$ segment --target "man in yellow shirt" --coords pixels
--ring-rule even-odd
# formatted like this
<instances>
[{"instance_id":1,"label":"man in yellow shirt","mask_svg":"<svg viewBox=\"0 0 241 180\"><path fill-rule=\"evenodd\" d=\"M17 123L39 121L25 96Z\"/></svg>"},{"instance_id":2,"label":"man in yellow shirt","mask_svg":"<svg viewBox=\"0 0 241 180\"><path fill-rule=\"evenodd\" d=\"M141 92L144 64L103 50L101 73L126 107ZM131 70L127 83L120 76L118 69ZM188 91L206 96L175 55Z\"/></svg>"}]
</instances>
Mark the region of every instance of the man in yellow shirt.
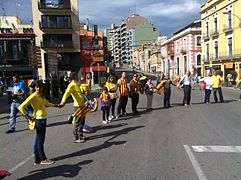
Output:
<instances>
[{"instance_id":1,"label":"man in yellow shirt","mask_svg":"<svg viewBox=\"0 0 241 180\"><path fill-rule=\"evenodd\" d=\"M133 114L138 113L137 108L137 106L139 102L139 94L140 84L138 79L138 75L136 73L135 75L134 73L133 78L130 82L130 91L132 102L132 112L135 113Z\"/></svg>"},{"instance_id":2,"label":"man in yellow shirt","mask_svg":"<svg viewBox=\"0 0 241 180\"><path fill-rule=\"evenodd\" d=\"M217 93L218 91L220 100L221 104L224 100L223 101L223 96L221 87L222 85L222 81L223 81L220 75L218 75L216 69L215 71L214 69L212 78L214 82L214 83L212 87L213 89L214 99L216 104L218 102Z\"/></svg>"},{"instance_id":3,"label":"man in yellow shirt","mask_svg":"<svg viewBox=\"0 0 241 180\"><path fill-rule=\"evenodd\" d=\"M66 102L68 97L71 95L74 101L74 113L78 108L83 106L86 100L85 99L80 87L80 83L79 80L78 75L75 71L70 74L70 78L71 82L68 86L62 98L60 105L62 107L64 106ZM85 139L83 135L83 126L85 123L85 119L80 119L79 117L75 117L74 120L73 131L74 139L74 143L80 143L85 142Z\"/></svg>"},{"instance_id":4,"label":"man in yellow shirt","mask_svg":"<svg viewBox=\"0 0 241 180\"><path fill-rule=\"evenodd\" d=\"M129 91L127 85L126 73L124 72L123 71L122 76L117 82L118 90L120 99L119 97L119 104L117 110L117 119L120 115L122 109L122 115L127 115L126 108L128 100Z\"/></svg>"}]
</instances>

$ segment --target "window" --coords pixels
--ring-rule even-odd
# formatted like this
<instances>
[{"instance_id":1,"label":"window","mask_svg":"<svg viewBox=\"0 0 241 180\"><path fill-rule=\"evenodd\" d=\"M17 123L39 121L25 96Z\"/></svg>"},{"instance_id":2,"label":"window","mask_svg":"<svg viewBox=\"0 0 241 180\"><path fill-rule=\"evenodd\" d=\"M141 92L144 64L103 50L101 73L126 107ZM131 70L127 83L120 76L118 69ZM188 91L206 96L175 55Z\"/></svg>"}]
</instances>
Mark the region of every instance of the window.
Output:
<instances>
[{"instance_id":1,"label":"window","mask_svg":"<svg viewBox=\"0 0 241 180\"><path fill-rule=\"evenodd\" d=\"M197 46L201 46L201 36L197 36Z\"/></svg>"},{"instance_id":2,"label":"window","mask_svg":"<svg viewBox=\"0 0 241 180\"><path fill-rule=\"evenodd\" d=\"M3 45L0 45L0 57L4 56L3 55Z\"/></svg>"},{"instance_id":3,"label":"window","mask_svg":"<svg viewBox=\"0 0 241 180\"><path fill-rule=\"evenodd\" d=\"M180 74L180 67L179 56L177 59L177 73Z\"/></svg>"},{"instance_id":4,"label":"window","mask_svg":"<svg viewBox=\"0 0 241 180\"><path fill-rule=\"evenodd\" d=\"M228 53L229 57L232 57L232 37L228 38Z\"/></svg>"},{"instance_id":5,"label":"window","mask_svg":"<svg viewBox=\"0 0 241 180\"><path fill-rule=\"evenodd\" d=\"M228 28L231 28L232 26L232 15L231 11L228 11Z\"/></svg>"},{"instance_id":6,"label":"window","mask_svg":"<svg viewBox=\"0 0 241 180\"><path fill-rule=\"evenodd\" d=\"M186 75L187 69L187 56L184 56L184 72Z\"/></svg>"},{"instance_id":7,"label":"window","mask_svg":"<svg viewBox=\"0 0 241 180\"><path fill-rule=\"evenodd\" d=\"M209 24L210 23L206 22L206 36L209 36Z\"/></svg>"},{"instance_id":8,"label":"window","mask_svg":"<svg viewBox=\"0 0 241 180\"><path fill-rule=\"evenodd\" d=\"M214 19L214 31L215 33L218 32L217 18L216 16Z\"/></svg>"},{"instance_id":9,"label":"window","mask_svg":"<svg viewBox=\"0 0 241 180\"><path fill-rule=\"evenodd\" d=\"M183 51L184 50L186 50L186 39L184 39Z\"/></svg>"},{"instance_id":10,"label":"window","mask_svg":"<svg viewBox=\"0 0 241 180\"><path fill-rule=\"evenodd\" d=\"M13 44L12 49L13 47L12 51L13 55L13 59L18 59L18 49L17 44Z\"/></svg>"},{"instance_id":11,"label":"window","mask_svg":"<svg viewBox=\"0 0 241 180\"><path fill-rule=\"evenodd\" d=\"M209 61L209 44L206 44L206 60Z\"/></svg>"},{"instance_id":12,"label":"window","mask_svg":"<svg viewBox=\"0 0 241 180\"><path fill-rule=\"evenodd\" d=\"M199 55L201 54L197 55L197 66L201 66L201 55Z\"/></svg>"},{"instance_id":13,"label":"window","mask_svg":"<svg viewBox=\"0 0 241 180\"><path fill-rule=\"evenodd\" d=\"M218 41L215 41L214 49L215 53L215 60L218 59Z\"/></svg>"}]
</instances>

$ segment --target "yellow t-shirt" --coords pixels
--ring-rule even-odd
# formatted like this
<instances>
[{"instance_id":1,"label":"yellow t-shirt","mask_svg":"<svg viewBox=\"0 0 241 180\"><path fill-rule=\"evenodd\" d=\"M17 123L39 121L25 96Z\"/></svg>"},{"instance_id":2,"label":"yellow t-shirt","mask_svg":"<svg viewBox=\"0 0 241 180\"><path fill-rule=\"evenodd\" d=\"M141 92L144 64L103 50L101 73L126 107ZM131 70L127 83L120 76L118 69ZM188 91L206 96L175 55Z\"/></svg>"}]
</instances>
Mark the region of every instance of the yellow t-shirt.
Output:
<instances>
[{"instance_id":1,"label":"yellow t-shirt","mask_svg":"<svg viewBox=\"0 0 241 180\"><path fill-rule=\"evenodd\" d=\"M221 87L222 79L220 75L215 75L217 76L213 75L212 78L214 82L213 86L211 87L216 88L217 88Z\"/></svg>"},{"instance_id":2,"label":"yellow t-shirt","mask_svg":"<svg viewBox=\"0 0 241 180\"><path fill-rule=\"evenodd\" d=\"M120 78L117 82L119 92L121 96L128 96L129 91L128 90L127 84L127 80L122 78Z\"/></svg>"},{"instance_id":3,"label":"yellow t-shirt","mask_svg":"<svg viewBox=\"0 0 241 180\"><path fill-rule=\"evenodd\" d=\"M130 91L135 92L133 93L138 93L139 91L139 82L136 80L132 79L130 82Z\"/></svg>"},{"instance_id":4,"label":"yellow t-shirt","mask_svg":"<svg viewBox=\"0 0 241 180\"><path fill-rule=\"evenodd\" d=\"M29 104L31 104L34 110L33 115L34 117L39 118L46 118L47 116L46 106L49 107L54 107L54 104L49 102L43 97L35 92L36 93L31 94L19 107L19 111L24 115L28 114L27 113L25 109Z\"/></svg>"},{"instance_id":5,"label":"yellow t-shirt","mask_svg":"<svg viewBox=\"0 0 241 180\"><path fill-rule=\"evenodd\" d=\"M66 102L68 97L71 95L74 101L74 106L77 107L82 107L84 105L85 101L85 99L80 87L80 84L73 81L68 85L68 86L65 93L62 98L61 102L64 103Z\"/></svg>"}]
</instances>

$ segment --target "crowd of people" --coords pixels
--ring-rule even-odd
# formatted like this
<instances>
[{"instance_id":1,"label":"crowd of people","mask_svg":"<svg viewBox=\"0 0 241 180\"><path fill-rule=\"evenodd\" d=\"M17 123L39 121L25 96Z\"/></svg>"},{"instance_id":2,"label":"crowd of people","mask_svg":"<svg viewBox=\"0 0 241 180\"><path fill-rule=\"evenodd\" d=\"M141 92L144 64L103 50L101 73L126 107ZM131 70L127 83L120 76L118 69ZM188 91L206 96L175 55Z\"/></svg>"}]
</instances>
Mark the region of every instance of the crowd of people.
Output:
<instances>
[{"instance_id":1,"label":"crowd of people","mask_svg":"<svg viewBox=\"0 0 241 180\"><path fill-rule=\"evenodd\" d=\"M28 121L35 122L36 136L34 147L35 160L34 164L50 164L54 163L53 161L48 159L44 151L44 147L47 119L47 114L46 107L51 107L62 108L64 107L69 96L72 96L73 102L73 113L84 106L89 99L91 90L90 83L85 81L85 77L79 78L78 73L72 72L69 77L64 77L64 87L62 90L62 99L59 104L54 104L48 101L48 92L46 95L46 81L29 81L27 85L22 81L19 75L13 75L13 87L10 96L12 98L11 103L11 110L9 122L9 129L5 133L11 133L15 132L16 120L16 116L19 110ZM144 75L139 75L134 73L128 87L128 82L125 71L122 73L120 78L118 79L113 75L109 75L101 93L100 98L102 114L102 124L108 124L113 120L128 115L126 109L129 98L131 99L131 108L133 116L134 115L140 112L137 109L140 94L145 94L147 99L146 104L146 110L148 111L152 110L153 94L163 92L164 96L164 108L171 108L170 98L171 100L171 85L176 86L183 89L183 106L191 106L191 91L194 83L190 71L186 71L188 72L182 77L177 76L175 80L171 80L168 73L161 73L157 80L157 84L154 85L152 77L148 77ZM213 90L214 102L218 102L217 92L219 95L219 102L224 102L222 91L223 80L220 75L219 76L215 70L211 73L209 73L207 77L199 79L202 84L202 88L205 90L204 103L209 104L211 93ZM88 126L85 122L85 116L75 116L73 120L73 143L82 143L86 141L86 138L83 134L84 130L84 126ZM237 86L241 89L241 81L238 81ZM117 99L118 101L118 105L116 110Z\"/></svg>"}]
</instances>

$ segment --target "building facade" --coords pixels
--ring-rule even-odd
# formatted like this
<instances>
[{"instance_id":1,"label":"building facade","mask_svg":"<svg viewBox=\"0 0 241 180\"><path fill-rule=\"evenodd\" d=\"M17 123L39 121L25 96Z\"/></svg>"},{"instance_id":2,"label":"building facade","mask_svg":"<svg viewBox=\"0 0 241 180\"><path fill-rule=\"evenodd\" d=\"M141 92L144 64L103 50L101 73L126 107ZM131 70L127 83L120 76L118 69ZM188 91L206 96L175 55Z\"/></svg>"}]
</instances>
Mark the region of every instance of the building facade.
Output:
<instances>
[{"instance_id":1,"label":"building facade","mask_svg":"<svg viewBox=\"0 0 241 180\"><path fill-rule=\"evenodd\" d=\"M202 56L202 70L204 75L206 76L208 72L212 71L214 69L219 70L225 79L229 73L233 75L234 82L241 78L241 45L240 41L241 33L241 0L211 0L201 6L201 11L202 29L203 33L202 46L203 51Z\"/></svg>"},{"instance_id":2,"label":"building facade","mask_svg":"<svg viewBox=\"0 0 241 180\"><path fill-rule=\"evenodd\" d=\"M142 44L151 43L155 42L157 38L159 35L159 31L154 25L150 24L146 18L136 14L133 14L133 15L122 21L122 23L119 27L115 27L110 30L106 31L111 33L111 35L107 35L107 37L111 37L112 38L108 38L108 44L112 44L112 49L108 49L114 53L112 53L113 57L113 62L116 63L117 67L120 66L129 65L133 66L133 58L132 52L133 54L134 49L141 47Z\"/></svg>"},{"instance_id":3,"label":"building facade","mask_svg":"<svg viewBox=\"0 0 241 180\"><path fill-rule=\"evenodd\" d=\"M202 52L201 41L201 20L197 21L195 21L184 27L175 33L174 33L173 37L172 37L163 43L161 45L161 56L163 60L162 61L162 71L170 74L170 77L173 77L178 74L182 76L183 75L189 70L192 74L198 73L199 76L201 76L201 56Z\"/></svg>"},{"instance_id":4,"label":"building facade","mask_svg":"<svg viewBox=\"0 0 241 180\"><path fill-rule=\"evenodd\" d=\"M71 71L79 72L81 65L80 55L79 26L79 21L78 0L57 0L53 1L49 0L32 0L33 27L36 35L36 45L41 47L41 62L42 66L38 70L40 78L44 79L65 74Z\"/></svg>"},{"instance_id":5,"label":"building facade","mask_svg":"<svg viewBox=\"0 0 241 180\"><path fill-rule=\"evenodd\" d=\"M19 74L24 78L37 78L38 76L37 67L38 69L38 64L42 65L37 61L40 60L39 53L39 49L35 45L35 35L33 31L32 25L22 24L20 18L13 16L0 16L0 77L11 77L15 73Z\"/></svg>"},{"instance_id":6,"label":"building facade","mask_svg":"<svg viewBox=\"0 0 241 180\"><path fill-rule=\"evenodd\" d=\"M105 55L105 51L106 47L104 45L104 39L103 32L99 31L95 32L93 30L88 30L88 28L84 28L80 30L80 51L82 63L82 66L81 71L82 75L86 77L91 76L92 82L94 84L98 84L101 77L103 77L107 69L106 70L105 62L106 60ZM94 42L95 40L93 39L95 35L95 33L98 37L96 42Z\"/></svg>"}]
</instances>

